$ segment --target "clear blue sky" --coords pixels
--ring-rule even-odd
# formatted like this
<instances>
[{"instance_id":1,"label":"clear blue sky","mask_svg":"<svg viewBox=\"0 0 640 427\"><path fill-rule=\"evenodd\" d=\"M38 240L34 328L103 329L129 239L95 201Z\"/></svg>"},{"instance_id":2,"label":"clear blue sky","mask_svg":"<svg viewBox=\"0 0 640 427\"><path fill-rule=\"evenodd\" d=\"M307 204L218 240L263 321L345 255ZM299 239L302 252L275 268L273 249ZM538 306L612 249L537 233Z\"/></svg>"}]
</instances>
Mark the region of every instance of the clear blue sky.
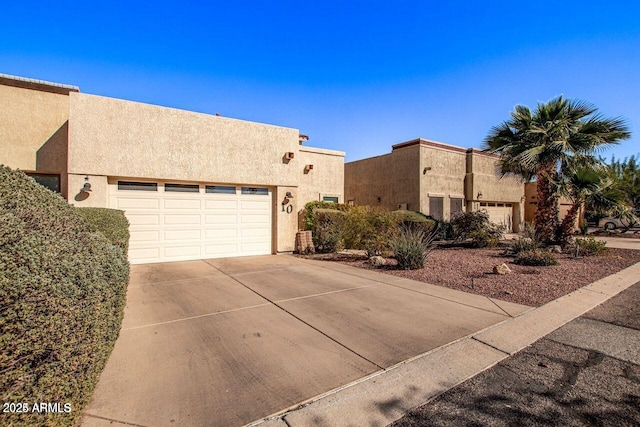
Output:
<instances>
[{"instance_id":1,"label":"clear blue sky","mask_svg":"<svg viewBox=\"0 0 640 427\"><path fill-rule=\"evenodd\" d=\"M490 128L504 120L516 104L534 105L560 94L594 103L605 116L625 116L632 130L633 138L601 154L622 157L640 152L640 1L542 1L526 2L498 1L456 2L434 1L180 1L128 1L41 1L5 2L0 13L0 72L79 86L86 93L108 96L296 128L311 137L307 145L347 151L347 161L388 153L392 144L419 137L466 147L479 147Z\"/></svg>"}]
</instances>

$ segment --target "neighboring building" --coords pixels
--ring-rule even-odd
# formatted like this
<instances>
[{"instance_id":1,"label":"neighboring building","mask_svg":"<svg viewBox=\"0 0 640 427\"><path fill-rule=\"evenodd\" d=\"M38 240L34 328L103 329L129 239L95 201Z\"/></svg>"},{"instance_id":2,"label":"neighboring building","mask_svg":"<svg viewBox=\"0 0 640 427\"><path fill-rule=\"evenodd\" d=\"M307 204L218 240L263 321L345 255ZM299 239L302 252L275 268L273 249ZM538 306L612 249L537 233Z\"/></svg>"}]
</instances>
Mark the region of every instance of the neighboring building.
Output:
<instances>
[{"instance_id":1,"label":"neighboring building","mask_svg":"<svg viewBox=\"0 0 640 427\"><path fill-rule=\"evenodd\" d=\"M297 213L310 200L326 200L343 202L344 178L344 152L300 146L305 137L295 129L257 123L80 93L77 87L4 75L0 76L0 163L23 170L77 206L109 207L123 210L130 221L131 238L129 255L132 263L141 263L264 254L293 251L298 224Z\"/></svg>"},{"instance_id":2,"label":"neighboring building","mask_svg":"<svg viewBox=\"0 0 640 427\"><path fill-rule=\"evenodd\" d=\"M423 139L418 139L394 145L391 153L345 164L345 199L349 204L379 206L391 209L405 209L418 211L438 219L450 219L456 212L486 210L493 222L505 225L508 230L518 231L523 215L524 190L520 177L510 176L501 177L498 171L498 156L473 149L466 149Z\"/></svg>"},{"instance_id":3,"label":"neighboring building","mask_svg":"<svg viewBox=\"0 0 640 427\"><path fill-rule=\"evenodd\" d=\"M537 182L530 182L525 184L525 215L524 217L526 222L533 223L537 209ZM562 221L573 204L569 198L563 196L558 200L559 214L559 219ZM584 211L583 207L580 207L574 226L575 230L579 227L579 223L584 221Z\"/></svg>"}]
</instances>

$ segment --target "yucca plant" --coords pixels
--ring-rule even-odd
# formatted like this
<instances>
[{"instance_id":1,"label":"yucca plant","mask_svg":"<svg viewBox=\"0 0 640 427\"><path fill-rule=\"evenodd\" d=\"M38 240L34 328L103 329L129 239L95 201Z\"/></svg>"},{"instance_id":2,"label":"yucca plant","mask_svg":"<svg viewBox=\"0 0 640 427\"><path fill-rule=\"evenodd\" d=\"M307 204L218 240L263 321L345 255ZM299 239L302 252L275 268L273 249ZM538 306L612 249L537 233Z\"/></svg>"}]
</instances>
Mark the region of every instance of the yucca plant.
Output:
<instances>
[{"instance_id":1,"label":"yucca plant","mask_svg":"<svg viewBox=\"0 0 640 427\"><path fill-rule=\"evenodd\" d=\"M394 254L400 268L409 270L423 268L429 254L435 246L433 242L436 238L439 230L435 229L427 232L422 228L403 225L399 233L391 242L390 246Z\"/></svg>"}]
</instances>

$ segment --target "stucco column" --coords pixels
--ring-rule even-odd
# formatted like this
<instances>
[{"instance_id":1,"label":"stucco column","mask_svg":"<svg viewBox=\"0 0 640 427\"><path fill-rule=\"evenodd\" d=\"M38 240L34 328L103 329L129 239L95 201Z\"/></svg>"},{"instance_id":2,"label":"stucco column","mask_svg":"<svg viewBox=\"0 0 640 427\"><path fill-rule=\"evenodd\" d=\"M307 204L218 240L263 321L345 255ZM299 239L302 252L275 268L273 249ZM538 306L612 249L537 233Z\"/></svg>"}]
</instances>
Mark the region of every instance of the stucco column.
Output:
<instances>
[{"instance_id":1,"label":"stucco column","mask_svg":"<svg viewBox=\"0 0 640 427\"><path fill-rule=\"evenodd\" d=\"M297 187L276 187L274 199L274 229L274 234L276 237L275 247L276 245L276 252L291 252L295 250L295 236L298 229L298 209L299 201Z\"/></svg>"}]
</instances>

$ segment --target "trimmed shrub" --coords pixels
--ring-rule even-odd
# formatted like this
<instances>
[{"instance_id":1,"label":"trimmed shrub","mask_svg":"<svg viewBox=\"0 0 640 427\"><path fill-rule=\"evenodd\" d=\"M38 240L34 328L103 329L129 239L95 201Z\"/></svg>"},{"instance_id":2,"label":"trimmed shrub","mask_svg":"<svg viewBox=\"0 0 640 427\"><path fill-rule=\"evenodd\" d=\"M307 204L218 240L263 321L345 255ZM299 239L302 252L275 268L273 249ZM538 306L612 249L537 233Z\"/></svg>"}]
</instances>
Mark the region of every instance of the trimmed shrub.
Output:
<instances>
[{"instance_id":1,"label":"trimmed shrub","mask_svg":"<svg viewBox=\"0 0 640 427\"><path fill-rule=\"evenodd\" d=\"M391 241L390 248L394 252L394 256L397 261L400 268L408 270L423 268L429 254L435 246L433 242L437 235L437 230L432 230L431 232L427 232L421 227L402 226L399 234Z\"/></svg>"},{"instance_id":2,"label":"trimmed shrub","mask_svg":"<svg viewBox=\"0 0 640 427\"><path fill-rule=\"evenodd\" d=\"M465 241L469 240L473 247L496 247L503 235L503 228L491 222L488 213L482 211L473 211L471 212L462 212L454 216L451 222L454 238L459 241Z\"/></svg>"},{"instance_id":3,"label":"trimmed shrub","mask_svg":"<svg viewBox=\"0 0 640 427\"><path fill-rule=\"evenodd\" d=\"M514 261L515 263L520 265L535 266L543 266L558 265L558 263L554 256L551 252L539 249L532 250L519 252Z\"/></svg>"},{"instance_id":4,"label":"trimmed shrub","mask_svg":"<svg viewBox=\"0 0 640 427\"><path fill-rule=\"evenodd\" d=\"M348 211L344 226L343 236L345 247L352 249L360 249L365 250L368 257L379 255L388 250L391 241L398 234L397 220L390 211L378 207L362 206L355 206Z\"/></svg>"},{"instance_id":5,"label":"trimmed shrub","mask_svg":"<svg viewBox=\"0 0 640 427\"><path fill-rule=\"evenodd\" d=\"M342 249L344 246L342 238L342 232L347 213L338 210L317 208L313 210L313 216L315 231L313 234L314 245L317 252L321 253L336 252Z\"/></svg>"},{"instance_id":6,"label":"trimmed shrub","mask_svg":"<svg viewBox=\"0 0 640 427\"><path fill-rule=\"evenodd\" d=\"M129 239L129 223L125 216L123 211L105 208L84 207L77 209L77 212L87 221L94 231L100 231L112 244L121 248L127 254Z\"/></svg>"},{"instance_id":7,"label":"trimmed shrub","mask_svg":"<svg viewBox=\"0 0 640 427\"><path fill-rule=\"evenodd\" d=\"M410 227L416 228L416 227L424 229L426 231L431 231L436 227L437 223L435 220L419 212L406 210L397 210L392 212L392 214L398 223L405 226Z\"/></svg>"},{"instance_id":8,"label":"trimmed shrub","mask_svg":"<svg viewBox=\"0 0 640 427\"><path fill-rule=\"evenodd\" d=\"M105 236L91 228L75 208L58 195L39 185L21 172L0 166L0 307L0 370L0 393L4 402L56 402L72 404L71 412L58 414L2 413L3 425L74 425L89 399L119 333L129 274L129 266L122 248L109 242Z\"/></svg>"},{"instance_id":9,"label":"trimmed shrub","mask_svg":"<svg viewBox=\"0 0 640 427\"><path fill-rule=\"evenodd\" d=\"M576 238L574 243L572 252L577 255L587 256L600 255L608 252L610 250L606 246L606 242L597 240L592 236L584 238Z\"/></svg>"},{"instance_id":10,"label":"trimmed shrub","mask_svg":"<svg viewBox=\"0 0 640 427\"><path fill-rule=\"evenodd\" d=\"M311 230L315 235L316 225L315 218L312 212L316 209L326 209L337 210L345 212L349 210L351 206L345 204L341 204L329 202L316 201L312 201L307 203L303 211L303 218L304 222L305 230Z\"/></svg>"}]
</instances>

